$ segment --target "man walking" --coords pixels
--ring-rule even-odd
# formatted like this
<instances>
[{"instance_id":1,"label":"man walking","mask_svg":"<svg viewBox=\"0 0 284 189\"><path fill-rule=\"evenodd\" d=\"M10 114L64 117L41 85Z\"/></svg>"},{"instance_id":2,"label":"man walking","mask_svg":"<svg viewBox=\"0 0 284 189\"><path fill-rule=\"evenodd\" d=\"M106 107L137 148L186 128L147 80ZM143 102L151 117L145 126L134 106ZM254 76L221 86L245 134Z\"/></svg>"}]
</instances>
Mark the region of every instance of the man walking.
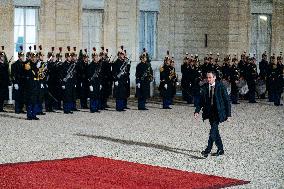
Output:
<instances>
[{"instance_id":1,"label":"man walking","mask_svg":"<svg viewBox=\"0 0 284 189\"><path fill-rule=\"evenodd\" d=\"M231 117L231 107L228 94L226 89L224 85L220 82L216 80L216 73L210 71L207 74L207 79L208 83L204 84L201 90L201 99L195 110L194 117L197 118L201 109L203 110L202 116L203 120L209 119L210 124L211 128L208 141L208 145L206 149L201 153L206 158L211 151L214 141L217 147L217 152L212 154L214 156L218 156L224 154L223 144L219 133L218 124L228 120L228 117Z\"/></svg>"}]
</instances>

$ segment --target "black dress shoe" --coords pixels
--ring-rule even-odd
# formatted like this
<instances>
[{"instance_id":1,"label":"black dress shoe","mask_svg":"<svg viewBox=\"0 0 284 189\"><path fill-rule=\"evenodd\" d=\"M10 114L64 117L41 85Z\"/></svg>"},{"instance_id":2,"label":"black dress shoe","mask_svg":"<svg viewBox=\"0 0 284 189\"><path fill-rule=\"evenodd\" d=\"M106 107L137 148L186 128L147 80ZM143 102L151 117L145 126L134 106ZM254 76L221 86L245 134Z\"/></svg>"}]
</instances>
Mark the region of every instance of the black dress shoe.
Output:
<instances>
[{"instance_id":1,"label":"black dress shoe","mask_svg":"<svg viewBox=\"0 0 284 189\"><path fill-rule=\"evenodd\" d=\"M40 112L36 115L47 115L45 113L41 112Z\"/></svg>"},{"instance_id":2,"label":"black dress shoe","mask_svg":"<svg viewBox=\"0 0 284 189\"><path fill-rule=\"evenodd\" d=\"M27 120L32 120L34 119L29 117L27 118L25 119Z\"/></svg>"},{"instance_id":3,"label":"black dress shoe","mask_svg":"<svg viewBox=\"0 0 284 189\"><path fill-rule=\"evenodd\" d=\"M204 158L208 157L208 155L209 153L205 151L202 151L201 153L203 157L206 157Z\"/></svg>"},{"instance_id":4,"label":"black dress shoe","mask_svg":"<svg viewBox=\"0 0 284 189\"><path fill-rule=\"evenodd\" d=\"M145 110L143 111L148 110L150 109L145 108L138 108L138 110Z\"/></svg>"},{"instance_id":5,"label":"black dress shoe","mask_svg":"<svg viewBox=\"0 0 284 189\"><path fill-rule=\"evenodd\" d=\"M71 110L74 111L79 111L81 110L75 109Z\"/></svg>"},{"instance_id":6,"label":"black dress shoe","mask_svg":"<svg viewBox=\"0 0 284 189\"><path fill-rule=\"evenodd\" d=\"M232 104L241 104L238 102L232 102Z\"/></svg>"},{"instance_id":7,"label":"black dress shoe","mask_svg":"<svg viewBox=\"0 0 284 189\"><path fill-rule=\"evenodd\" d=\"M249 101L249 103L258 103L255 101Z\"/></svg>"},{"instance_id":8,"label":"black dress shoe","mask_svg":"<svg viewBox=\"0 0 284 189\"><path fill-rule=\"evenodd\" d=\"M121 110L115 110L119 112L127 111L123 109Z\"/></svg>"},{"instance_id":9,"label":"black dress shoe","mask_svg":"<svg viewBox=\"0 0 284 189\"><path fill-rule=\"evenodd\" d=\"M107 108L110 108L110 106L108 105L104 106Z\"/></svg>"},{"instance_id":10,"label":"black dress shoe","mask_svg":"<svg viewBox=\"0 0 284 189\"><path fill-rule=\"evenodd\" d=\"M276 106L283 106L283 104L273 104Z\"/></svg>"},{"instance_id":11,"label":"black dress shoe","mask_svg":"<svg viewBox=\"0 0 284 189\"><path fill-rule=\"evenodd\" d=\"M26 112L25 111L21 111L18 113L26 114Z\"/></svg>"},{"instance_id":12,"label":"black dress shoe","mask_svg":"<svg viewBox=\"0 0 284 189\"><path fill-rule=\"evenodd\" d=\"M217 152L212 154L212 156L219 156L224 154L224 150L217 150Z\"/></svg>"},{"instance_id":13,"label":"black dress shoe","mask_svg":"<svg viewBox=\"0 0 284 189\"><path fill-rule=\"evenodd\" d=\"M35 117L34 116L33 120L39 120L39 118Z\"/></svg>"},{"instance_id":14,"label":"black dress shoe","mask_svg":"<svg viewBox=\"0 0 284 189\"><path fill-rule=\"evenodd\" d=\"M131 108L125 107L125 109L129 109Z\"/></svg>"},{"instance_id":15,"label":"black dress shoe","mask_svg":"<svg viewBox=\"0 0 284 189\"><path fill-rule=\"evenodd\" d=\"M163 109L173 109L170 107L163 107Z\"/></svg>"}]
</instances>

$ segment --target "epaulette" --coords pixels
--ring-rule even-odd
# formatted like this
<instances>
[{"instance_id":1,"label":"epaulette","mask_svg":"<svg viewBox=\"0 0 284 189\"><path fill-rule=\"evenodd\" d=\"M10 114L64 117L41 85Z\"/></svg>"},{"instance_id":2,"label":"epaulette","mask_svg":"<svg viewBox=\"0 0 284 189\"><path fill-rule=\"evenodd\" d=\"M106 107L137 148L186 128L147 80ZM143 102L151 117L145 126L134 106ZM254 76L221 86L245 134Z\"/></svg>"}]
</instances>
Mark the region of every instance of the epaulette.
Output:
<instances>
[{"instance_id":1,"label":"epaulette","mask_svg":"<svg viewBox=\"0 0 284 189\"><path fill-rule=\"evenodd\" d=\"M160 72L163 72L164 70L164 68L161 64L160 68Z\"/></svg>"}]
</instances>

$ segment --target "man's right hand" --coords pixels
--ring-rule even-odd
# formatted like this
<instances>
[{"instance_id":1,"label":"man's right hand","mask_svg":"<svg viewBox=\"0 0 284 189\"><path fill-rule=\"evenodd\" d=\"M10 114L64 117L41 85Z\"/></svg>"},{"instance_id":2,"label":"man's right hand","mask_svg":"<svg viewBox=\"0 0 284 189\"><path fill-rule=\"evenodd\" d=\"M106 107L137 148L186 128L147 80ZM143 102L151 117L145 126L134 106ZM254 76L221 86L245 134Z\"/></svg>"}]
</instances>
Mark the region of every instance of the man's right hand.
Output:
<instances>
[{"instance_id":1,"label":"man's right hand","mask_svg":"<svg viewBox=\"0 0 284 189\"><path fill-rule=\"evenodd\" d=\"M115 84L115 86L118 86L118 81L116 81Z\"/></svg>"},{"instance_id":2,"label":"man's right hand","mask_svg":"<svg viewBox=\"0 0 284 189\"><path fill-rule=\"evenodd\" d=\"M194 113L194 117L196 120L199 116L199 113Z\"/></svg>"},{"instance_id":3,"label":"man's right hand","mask_svg":"<svg viewBox=\"0 0 284 189\"><path fill-rule=\"evenodd\" d=\"M65 86L63 84L62 89L65 90Z\"/></svg>"}]
</instances>

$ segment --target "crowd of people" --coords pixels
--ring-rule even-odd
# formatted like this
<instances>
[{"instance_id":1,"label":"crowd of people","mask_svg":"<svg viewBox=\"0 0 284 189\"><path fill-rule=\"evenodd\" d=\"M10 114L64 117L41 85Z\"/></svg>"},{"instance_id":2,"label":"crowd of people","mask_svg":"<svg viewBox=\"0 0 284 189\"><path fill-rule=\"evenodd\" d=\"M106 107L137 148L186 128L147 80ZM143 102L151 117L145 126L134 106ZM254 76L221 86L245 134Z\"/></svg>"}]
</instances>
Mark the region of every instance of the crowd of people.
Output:
<instances>
[{"instance_id":1,"label":"crowd of people","mask_svg":"<svg viewBox=\"0 0 284 189\"><path fill-rule=\"evenodd\" d=\"M57 54L53 46L47 56L47 62L44 61L44 55L42 52L42 46L29 47L30 52L24 53L22 45L18 54L18 60L11 65L11 69L9 68L10 60L8 60L3 46L0 52L0 111L5 112L4 107L4 102L8 97L8 86L12 86L13 90L13 99L15 102L15 114L27 113L27 120L38 120L37 115L44 115L44 108L46 112L53 112L56 110L62 110L66 114L72 114L74 110L78 112L76 100L80 99L80 108L85 109L89 109L91 113L99 112L109 108L107 102L111 94L116 99L116 111L125 111L127 108L127 100L130 95L130 73L131 61L126 51L122 45L115 56L112 61L107 49L102 46L99 53L94 47L90 58L86 49L82 50L77 54L76 47L71 48L69 45L63 59L63 49L61 46ZM248 56L244 51L239 61L236 54L232 59L228 54L221 63L219 53L214 59L211 52L205 58L202 64L197 55L194 56L187 53L181 66L182 77L180 86L182 91L183 99L189 104L194 103L195 107L200 103L201 95L201 87L206 81L206 73L211 72L216 73L216 79L222 82L227 88L232 104L238 104L239 97L246 99L251 103L256 103L255 97L266 98L277 106L281 106L280 99L283 88L283 60L282 53L277 57L273 54L268 63L266 51L262 56L262 60L259 64L259 71L257 71L256 58ZM158 88L163 104L163 109L170 109L179 84L175 66L175 61L168 51L160 68L160 84ZM150 56L144 48L137 65L135 76L136 87L135 94L138 100L138 110L148 110L145 103L150 96L150 84L153 80L153 73Z\"/></svg>"}]
</instances>

